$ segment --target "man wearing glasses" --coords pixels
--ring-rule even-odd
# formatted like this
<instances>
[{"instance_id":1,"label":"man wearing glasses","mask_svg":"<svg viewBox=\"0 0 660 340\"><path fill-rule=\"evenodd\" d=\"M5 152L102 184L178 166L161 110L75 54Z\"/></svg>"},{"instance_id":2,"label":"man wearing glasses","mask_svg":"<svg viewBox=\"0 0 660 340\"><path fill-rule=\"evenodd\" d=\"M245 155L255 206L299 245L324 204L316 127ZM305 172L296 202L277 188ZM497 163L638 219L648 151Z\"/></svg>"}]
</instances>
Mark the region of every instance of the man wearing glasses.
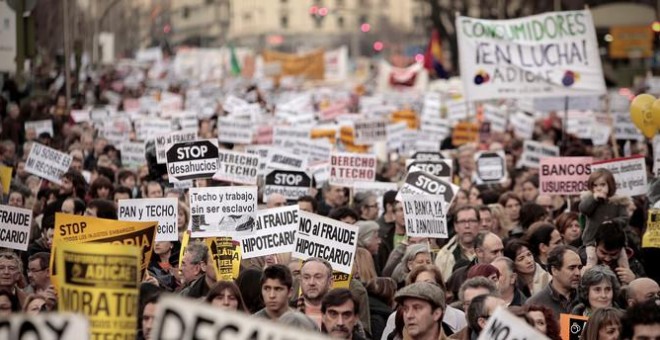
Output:
<instances>
[{"instance_id":1,"label":"man wearing glasses","mask_svg":"<svg viewBox=\"0 0 660 340\"><path fill-rule=\"evenodd\" d=\"M480 228L479 211L473 206L468 205L460 207L456 210L453 217L454 227L456 234L449 241L439 252L434 263L441 271L444 277L450 278L454 268L458 268L469 264L475 258L474 241L476 236Z\"/></svg>"}]
</instances>

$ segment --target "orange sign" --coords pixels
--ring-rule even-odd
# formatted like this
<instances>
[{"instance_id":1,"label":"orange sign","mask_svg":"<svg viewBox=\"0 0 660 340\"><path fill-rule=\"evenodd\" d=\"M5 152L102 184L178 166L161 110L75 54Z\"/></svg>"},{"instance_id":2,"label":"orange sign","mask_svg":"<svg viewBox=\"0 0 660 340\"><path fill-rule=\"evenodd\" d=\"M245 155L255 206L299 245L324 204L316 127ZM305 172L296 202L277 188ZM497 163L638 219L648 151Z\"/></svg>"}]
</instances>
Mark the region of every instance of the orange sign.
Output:
<instances>
[{"instance_id":1,"label":"orange sign","mask_svg":"<svg viewBox=\"0 0 660 340\"><path fill-rule=\"evenodd\" d=\"M648 58L652 56L653 52L653 32L648 24L643 26L626 26L610 27L610 33L612 40L609 45L609 52L610 58L616 59L639 58Z\"/></svg>"},{"instance_id":2,"label":"orange sign","mask_svg":"<svg viewBox=\"0 0 660 340\"><path fill-rule=\"evenodd\" d=\"M476 123L466 122L460 122L455 125L452 136L452 144L455 146L459 146L468 143L477 141L479 134L479 128Z\"/></svg>"},{"instance_id":3,"label":"orange sign","mask_svg":"<svg viewBox=\"0 0 660 340\"><path fill-rule=\"evenodd\" d=\"M587 322L588 318L584 316L578 315L564 314L560 314L560 336L562 340L579 340L582 332Z\"/></svg>"}]
</instances>

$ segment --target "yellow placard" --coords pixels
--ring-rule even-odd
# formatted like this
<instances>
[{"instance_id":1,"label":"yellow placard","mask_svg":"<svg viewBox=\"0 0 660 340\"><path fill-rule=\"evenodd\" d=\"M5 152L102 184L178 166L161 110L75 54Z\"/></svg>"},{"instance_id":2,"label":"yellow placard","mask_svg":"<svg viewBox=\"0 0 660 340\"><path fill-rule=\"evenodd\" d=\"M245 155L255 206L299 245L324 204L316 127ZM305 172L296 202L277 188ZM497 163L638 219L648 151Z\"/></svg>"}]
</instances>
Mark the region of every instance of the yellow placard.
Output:
<instances>
[{"instance_id":1,"label":"yellow placard","mask_svg":"<svg viewBox=\"0 0 660 340\"><path fill-rule=\"evenodd\" d=\"M479 132L479 128L476 123L466 122L460 122L455 125L452 136L452 144L455 146L459 146L468 143L477 141Z\"/></svg>"},{"instance_id":2,"label":"yellow placard","mask_svg":"<svg viewBox=\"0 0 660 340\"><path fill-rule=\"evenodd\" d=\"M582 331L587 323L588 317L583 316L579 315L565 314L560 314L560 336L562 340L579 340L581 335Z\"/></svg>"},{"instance_id":3,"label":"yellow placard","mask_svg":"<svg viewBox=\"0 0 660 340\"><path fill-rule=\"evenodd\" d=\"M211 238L206 238L205 241L211 254L211 260L216 273L217 280L231 281L236 279L238 276L240 267L241 257L240 243L230 237L215 237Z\"/></svg>"},{"instance_id":4,"label":"yellow placard","mask_svg":"<svg viewBox=\"0 0 660 340\"><path fill-rule=\"evenodd\" d=\"M56 213L55 222L55 230L50 262L51 274L51 280L57 288L57 277L58 273L55 267L55 256L57 247L61 244L68 243L78 244L91 242L98 243L109 243L113 245L125 245L138 246L142 251L142 259L140 277L143 278L152 255L157 223L156 221L143 222L123 221L104 219L88 216L83 216L59 213Z\"/></svg>"},{"instance_id":5,"label":"yellow placard","mask_svg":"<svg viewBox=\"0 0 660 340\"><path fill-rule=\"evenodd\" d=\"M352 276L351 274L348 274L336 271L333 271L333 289L336 288L343 288L348 289Z\"/></svg>"},{"instance_id":6,"label":"yellow placard","mask_svg":"<svg viewBox=\"0 0 660 340\"><path fill-rule=\"evenodd\" d=\"M615 59L642 58L650 58L653 54L653 38L654 34L649 24L640 26L615 26L610 28L610 33L612 40L609 44L609 57Z\"/></svg>"},{"instance_id":7,"label":"yellow placard","mask_svg":"<svg viewBox=\"0 0 660 340\"><path fill-rule=\"evenodd\" d=\"M325 68L324 53L323 49L318 50L304 55L290 54L267 50L262 53L262 57L265 63L280 63L281 67L281 71L280 76L302 76L307 79L320 80L324 79Z\"/></svg>"},{"instance_id":8,"label":"yellow placard","mask_svg":"<svg viewBox=\"0 0 660 340\"><path fill-rule=\"evenodd\" d=\"M141 250L138 246L106 244L78 244L62 242L57 249L57 268L59 273L58 280L58 311L79 313L89 318L91 335L91 339L135 339L138 327L138 289L141 279L139 269L141 262ZM87 335L80 334L80 338L87 338Z\"/></svg>"},{"instance_id":9,"label":"yellow placard","mask_svg":"<svg viewBox=\"0 0 660 340\"><path fill-rule=\"evenodd\" d=\"M181 268L181 262L182 262L186 247L187 247L190 241L190 231L186 230L183 234L181 242L181 245L179 255L178 268Z\"/></svg>"},{"instance_id":10,"label":"yellow placard","mask_svg":"<svg viewBox=\"0 0 660 340\"><path fill-rule=\"evenodd\" d=\"M13 169L14 168L3 165L0 165L0 182L2 185L2 190L5 195L8 195L10 190L11 181L12 177Z\"/></svg>"},{"instance_id":11,"label":"yellow placard","mask_svg":"<svg viewBox=\"0 0 660 340\"><path fill-rule=\"evenodd\" d=\"M648 215L647 227L645 232L642 238L642 248L660 248L660 209L650 209Z\"/></svg>"}]
</instances>

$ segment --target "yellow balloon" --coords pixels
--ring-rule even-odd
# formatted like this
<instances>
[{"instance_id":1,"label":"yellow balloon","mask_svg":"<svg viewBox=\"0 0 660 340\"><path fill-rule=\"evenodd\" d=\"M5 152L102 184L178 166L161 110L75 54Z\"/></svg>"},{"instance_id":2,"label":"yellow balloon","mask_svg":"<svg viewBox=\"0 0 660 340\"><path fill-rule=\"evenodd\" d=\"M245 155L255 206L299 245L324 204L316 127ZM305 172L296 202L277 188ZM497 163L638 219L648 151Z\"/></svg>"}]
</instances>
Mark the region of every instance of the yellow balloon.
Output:
<instances>
[{"instance_id":1,"label":"yellow balloon","mask_svg":"<svg viewBox=\"0 0 660 340\"><path fill-rule=\"evenodd\" d=\"M656 128L660 129L660 99L657 99L652 103L651 108L651 115L653 124Z\"/></svg>"},{"instance_id":2,"label":"yellow balloon","mask_svg":"<svg viewBox=\"0 0 660 340\"><path fill-rule=\"evenodd\" d=\"M657 132L657 128L653 120L651 107L656 99L654 96L647 94L642 94L635 97L631 103L630 108L630 112L631 120L642 133L642 134L648 138L652 138Z\"/></svg>"}]
</instances>

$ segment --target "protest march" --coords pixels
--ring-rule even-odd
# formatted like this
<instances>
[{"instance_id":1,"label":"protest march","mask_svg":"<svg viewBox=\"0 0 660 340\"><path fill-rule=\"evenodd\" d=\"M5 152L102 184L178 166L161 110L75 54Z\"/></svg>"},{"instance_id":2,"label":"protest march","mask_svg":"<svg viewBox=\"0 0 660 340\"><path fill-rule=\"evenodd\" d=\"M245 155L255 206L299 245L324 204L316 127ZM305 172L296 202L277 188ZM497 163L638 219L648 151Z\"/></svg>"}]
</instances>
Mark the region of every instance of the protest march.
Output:
<instances>
[{"instance_id":1,"label":"protest march","mask_svg":"<svg viewBox=\"0 0 660 340\"><path fill-rule=\"evenodd\" d=\"M452 31L428 30L422 51L376 41L371 55L360 52L360 39L373 39L365 17L356 41L314 42L318 48L278 49L277 34L261 35L260 49L229 40L221 45L163 44L124 53L122 58L98 65L83 58L54 58L50 67L34 66L0 77L0 199L0 339L346 339L350 340L535 339L660 339L660 267L652 260L660 255L660 77L648 69L634 86L615 86L603 62L608 46L628 37L638 45L647 32L620 27L601 39L603 28L591 8L481 18L475 11L459 11L438 20L452 23ZM308 11L318 27L343 12L316 0ZM185 27L155 27L163 36L182 33ZM179 9L186 16L202 15L191 4ZM657 52L638 64L657 66ZM430 1L435 14L446 11L438 2ZM94 32L94 40L107 41L104 31ZM232 17L250 18L252 13L242 12ZM99 59L108 52L96 45ZM161 8L143 16L159 17ZM383 8L400 3L383 1Z\"/></svg>"}]
</instances>

